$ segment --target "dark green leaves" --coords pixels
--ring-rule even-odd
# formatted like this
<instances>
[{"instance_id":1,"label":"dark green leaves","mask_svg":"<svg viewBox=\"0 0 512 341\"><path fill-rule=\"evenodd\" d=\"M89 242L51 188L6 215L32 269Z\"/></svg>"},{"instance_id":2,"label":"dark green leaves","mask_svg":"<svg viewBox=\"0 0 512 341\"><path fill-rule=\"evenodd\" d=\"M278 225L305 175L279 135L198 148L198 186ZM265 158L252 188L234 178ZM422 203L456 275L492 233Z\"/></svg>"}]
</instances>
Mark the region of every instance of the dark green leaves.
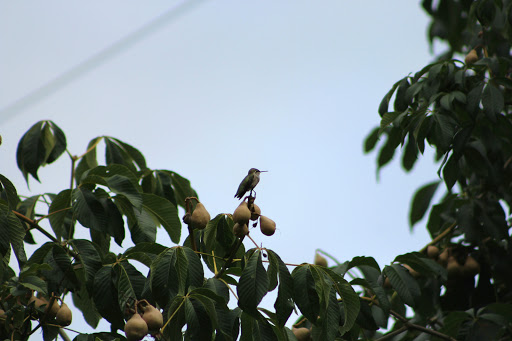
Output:
<instances>
[{"instance_id":1,"label":"dark green leaves","mask_svg":"<svg viewBox=\"0 0 512 341\"><path fill-rule=\"evenodd\" d=\"M165 307L172 298L177 295L183 295L188 292L189 287L201 287L203 282L204 275L202 265L198 256L188 247L176 247L167 249L159 254L152 263L151 268L150 281L150 285L153 296L160 306Z\"/></svg>"},{"instance_id":2,"label":"dark green leaves","mask_svg":"<svg viewBox=\"0 0 512 341\"><path fill-rule=\"evenodd\" d=\"M486 115L492 122L496 123L496 115L500 114L504 107L504 98L502 92L497 87L492 84L494 83L488 83L485 87L482 94L482 104Z\"/></svg>"},{"instance_id":3,"label":"dark green leaves","mask_svg":"<svg viewBox=\"0 0 512 341\"><path fill-rule=\"evenodd\" d=\"M440 181L435 181L425 185L416 191L412 201L410 210L409 219L411 229L418 221L422 219L429 207L433 196L436 190L439 185Z\"/></svg>"},{"instance_id":4,"label":"dark green leaves","mask_svg":"<svg viewBox=\"0 0 512 341\"><path fill-rule=\"evenodd\" d=\"M389 266L384 267L383 272L389 279L392 286L395 290L404 303L414 308L418 299L421 295L421 291L419 285L409 272L402 265L398 264L394 264Z\"/></svg>"},{"instance_id":5,"label":"dark green leaves","mask_svg":"<svg viewBox=\"0 0 512 341\"><path fill-rule=\"evenodd\" d=\"M238 304L240 308L250 314L256 315L256 308L266 294L268 289L269 283L267 273L262 263L262 256L260 250L252 250L248 251L249 256L237 287L237 292L239 299Z\"/></svg>"},{"instance_id":6,"label":"dark green leaves","mask_svg":"<svg viewBox=\"0 0 512 341\"><path fill-rule=\"evenodd\" d=\"M19 219L14 214L7 206L0 204L0 255L5 256L10 250L10 245L11 245L21 267L27 260L26 254L25 253L23 240L25 236L25 230Z\"/></svg>"},{"instance_id":7,"label":"dark green leaves","mask_svg":"<svg viewBox=\"0 0 512 341\"><path fill-rule=\"evenodd\" d=\"M66 150L66 137L60 128L51 121L40 121L31 127L23 136L18 144L17 153L17 161L18 167L23 174L28 184L28 174L30 174L39 182L37 172L40 167L53 162Z\"/></svg>"}]
</instances>

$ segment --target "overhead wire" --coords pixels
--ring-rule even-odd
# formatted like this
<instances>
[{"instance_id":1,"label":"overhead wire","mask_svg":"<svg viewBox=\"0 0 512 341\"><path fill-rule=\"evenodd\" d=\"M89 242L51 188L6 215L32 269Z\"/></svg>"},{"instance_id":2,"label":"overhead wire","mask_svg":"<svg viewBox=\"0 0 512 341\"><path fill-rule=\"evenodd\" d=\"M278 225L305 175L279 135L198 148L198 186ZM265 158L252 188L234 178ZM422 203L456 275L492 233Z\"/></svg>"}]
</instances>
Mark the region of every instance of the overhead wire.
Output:
<instances>
[{"instance_id":1,"label":"overhead wire","mask_svg":"<svg viewBox=\"0 0 512 341\"><path fill-rule=\"evenodd\" d=\"M146 24L107 47L66 71L62 73L53 79L0 109L0 120L6 121L11 117L21 112L61 89L80 77L103 64L164 27L181 16L189 12L200 4L207 0L184 0L179 3Z\"/></svg>"}]
</instances>

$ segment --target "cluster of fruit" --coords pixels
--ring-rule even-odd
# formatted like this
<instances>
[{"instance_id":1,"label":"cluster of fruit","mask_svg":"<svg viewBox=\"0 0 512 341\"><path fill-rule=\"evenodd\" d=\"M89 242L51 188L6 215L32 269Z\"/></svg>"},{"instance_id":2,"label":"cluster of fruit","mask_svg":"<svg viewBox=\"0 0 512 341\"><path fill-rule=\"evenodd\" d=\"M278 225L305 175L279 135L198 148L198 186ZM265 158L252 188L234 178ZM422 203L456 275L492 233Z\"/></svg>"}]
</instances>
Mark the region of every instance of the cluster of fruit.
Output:
<instances>
[{"instance_id":1,"label":"cluster of fruit","mask_svg":"<svg viewBox=\"0 0 512 341\"><path fill-rule=\"evenodd\" d=\"M142 300L135 303L135 312L127 322L124 328L125 334L128 341L137 341L143 339L147 334L156 335L160 332L160 329L163 325L163 317L161 312L145 300ZM140 307L142 314L138 313L137 307Z\"/></svg>"},{"instance_id":2,"label":"cluster of fruit","mask_svg":"<svg viewBox=\"0 0 512 341\"><path fill-rule=\"evenodd\" d=\"M464 247L450 246L446 247L442 252L436 246L430 245L427 249L427 256L432 259L436 260L439 264L446 268L448 275L448 279L462 278L469 277L473 277L480 272L480 265L476 259L467 253Z\"/></svg>"},{"instance_id":3,"label":"cluster of fruit","mask_svg":"<svg viewBox=\"0 0 512 341\"><path fill-rule=\"evenodd\" d=\"M52 299L49 300L44 297L39 297L33 296L28 300L29 306L33 304L37 311L42 312L47 315L47 319L55 319L56 324L62 326L69 326L72 321L72 313L69 307L62 301L60 306L58 302L61 299L54 296L52 305L50 307L49 305Z\"/></svg>"},{"instance_id":4,"label":"cluster of fruit","mask_svg":"<svg viewBox=\"0 0 512 341\"><path fill-rule=\"evenodd\" d=\"M254 202L254 197L249 196L247 201L244 199L240 205L236 208L232 216L234 222L233 231L235 235L240 238L248 234L249 232L248 223L249 225L249 220L255 221L252 227L256 227L258 218L259 219L260 227L261 232L265 235L270 236L274 234L276 229L276 223L268 217L261 215L261 210Z\"/></svg>"}]
</instances>

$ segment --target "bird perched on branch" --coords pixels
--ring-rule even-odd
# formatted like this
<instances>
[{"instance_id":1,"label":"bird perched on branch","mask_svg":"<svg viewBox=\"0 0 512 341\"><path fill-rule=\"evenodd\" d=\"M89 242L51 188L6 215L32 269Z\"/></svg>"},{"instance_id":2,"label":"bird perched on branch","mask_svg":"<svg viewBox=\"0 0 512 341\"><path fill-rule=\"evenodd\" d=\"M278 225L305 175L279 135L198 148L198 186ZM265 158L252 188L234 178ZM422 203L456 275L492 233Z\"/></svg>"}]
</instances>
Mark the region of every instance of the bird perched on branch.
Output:
<instances>
[{"instance_id":1,"label":"bird perched on branch","mask_svg":"<svg viewBox=\"0 0 512 341\"><path fill-rule=\"evenodd\" d=\"M244 196L246 192L250 191L251 196L254 189L259 182L260 178L260 173L263 172L267 172L265 171L261 171L255 168L251 168L249 171L247 176L242 180L234 197L240 199Z\"/></svg>"}]
</instances>

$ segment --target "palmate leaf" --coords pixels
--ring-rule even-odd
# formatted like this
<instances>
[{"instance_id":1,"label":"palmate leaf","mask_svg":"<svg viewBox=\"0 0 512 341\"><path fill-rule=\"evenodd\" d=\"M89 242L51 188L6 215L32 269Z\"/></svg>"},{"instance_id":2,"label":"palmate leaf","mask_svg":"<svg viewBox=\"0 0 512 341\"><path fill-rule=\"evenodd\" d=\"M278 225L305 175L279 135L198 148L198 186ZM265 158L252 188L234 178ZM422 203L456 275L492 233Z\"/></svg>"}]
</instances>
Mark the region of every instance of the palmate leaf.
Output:
<instances>
[{"instance_id":1,"label":"palmate leaf","mask_svg":"<svg viewBox=\"0 0 512 341\"><path fill-rule=\"evenodd\" d=\"M246 252L251 256L247 259L246 264L239 281L237 288L237 293L239 298L238 305L240 308L249 314L256 315L256 310L258 305L267 292L269 283L267 273L262 263L262 257L261 250L255 250L253 249Z\"/></svg>"},{"instance_id":2,"label":"palmate leaf","mask_svg":"<svg viewBox=\"0 0 512 341\"><path fill-rule=\"evenodd\" d=\"M156 257L159 254L166 250L166 247L160 244L156 243L145 242L147 243L139 243L133 247L129 248L124 252L123 257L136 260L142 263L148 267L150 267L152 262Z\"/></svg>"}]
</instances>

